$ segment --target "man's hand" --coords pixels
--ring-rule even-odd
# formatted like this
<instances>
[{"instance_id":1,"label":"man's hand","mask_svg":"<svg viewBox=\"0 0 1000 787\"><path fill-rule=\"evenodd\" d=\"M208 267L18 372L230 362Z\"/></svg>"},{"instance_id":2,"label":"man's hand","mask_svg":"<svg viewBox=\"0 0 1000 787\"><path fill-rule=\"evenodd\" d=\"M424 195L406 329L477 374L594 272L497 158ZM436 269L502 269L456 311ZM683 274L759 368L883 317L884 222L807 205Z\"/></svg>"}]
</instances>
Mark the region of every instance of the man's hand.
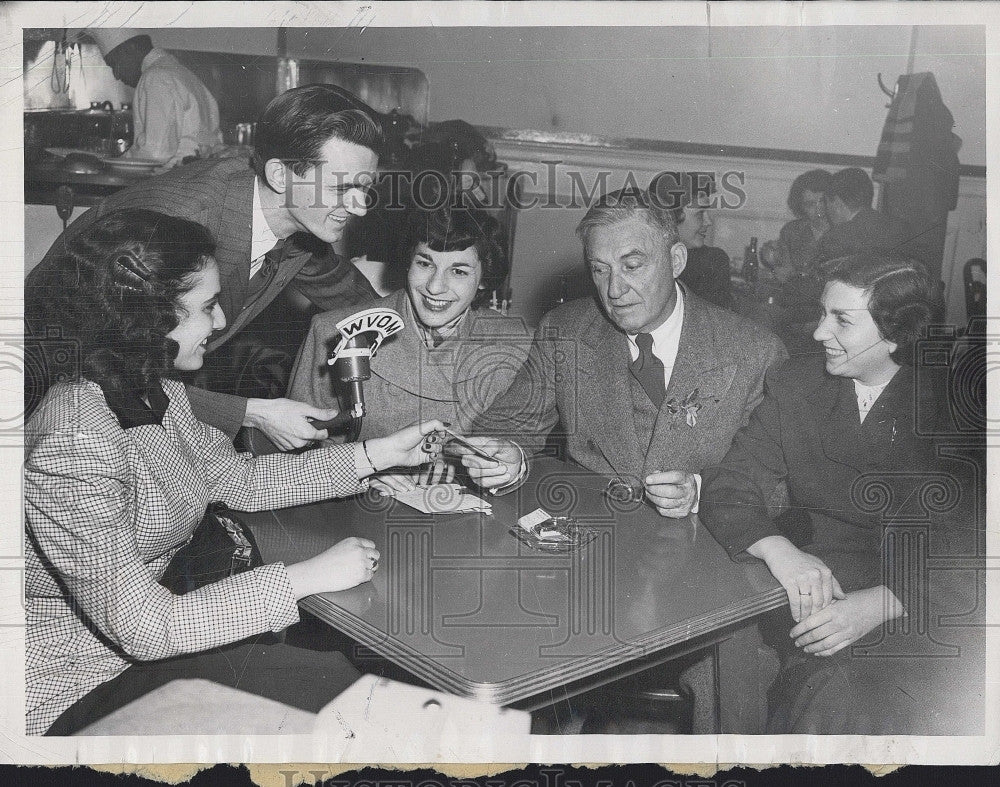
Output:
<instances>
[{"instance_id":1,"label":"man's hand","mask_svg":"<svg viewBox=\"0 0 1000 787\"><path fill-rule=\"evenodd\" d=\"M497 438L471 436L464 439L494 457L494 460L487 460L473 453L469 449L454 441L448 443L446 449L449 454L460 456L463 466L467 468L469 474L473 481L483 488L491 489L508 484L518 477L522 470L521 464L522 454L516 445L509 441Z\"/></svg>"},{"instance_id":2,"label":"man's hand","mask_svg":"<svg viewBox=\"0 0 1000 787\"><path fill-rule=\"evenodd\" d=\"M694 474L682 471L665 471L651 474L644 479L645 492L647 497L661 515L673 518L682 518L688 515L697 502L697 487Z\"/></svg>"},{"instance_id":3,"label":"man's hand","mask_svg":"<svg viewBox=\"0 0 1000 787\"><path fill-rule=\"evenodd\" d=\"M329 434L326 430L316 429L306 418L322 421L331 419L338 414L338 410L320 408L301 402L285 398L275 399L248 399L246 414L242 425L260 429L279 449L286 451L302 447L314 441L326 439Z\"/></svg>"},{"instance_id":4,"label":"man's hand","mask_svg":"<svg viewBox=\"0 0 1000 787\"><path fill-rule=\"evenodd\" d=\"M896 597L883 585L846 594L845 598L833 601L830 605L808 616L791 629L790 636L795 639L795 645L807 653L825 657L831 656L859 639L884 622L903 615L903 607Z\"/></svg>"},{"instance_id":5,"label":"man's hand","mask_svg":"<svg viewBox=\"0 0 1000 787\"><path fill-rule=\"evenodd\" d=\"M833 599L845 599L846 597L837 580L823 561L816 557L799 549L783 536L768 536L756 542L747 549L748 553L765 561L772 574L781 584L787 593L792 617L796 622L804 620L828 606Z\"/></svg>"}]
</instances>

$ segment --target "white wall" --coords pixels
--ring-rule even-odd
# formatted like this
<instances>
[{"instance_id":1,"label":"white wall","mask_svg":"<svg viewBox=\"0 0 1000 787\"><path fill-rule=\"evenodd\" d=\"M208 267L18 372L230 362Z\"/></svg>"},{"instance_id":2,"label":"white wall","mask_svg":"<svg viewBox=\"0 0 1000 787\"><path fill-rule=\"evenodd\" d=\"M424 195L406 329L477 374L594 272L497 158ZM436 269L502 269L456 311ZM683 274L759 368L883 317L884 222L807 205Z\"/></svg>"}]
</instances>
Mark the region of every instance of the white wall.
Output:
<instances>
[{"instance_id":1,"label":"white wall","mask_svg":"<svg viewBox=\"0 0 1000 787\"><path fill-rule=\"evenodd\" d=\"M956 118L955 132L966 141L960 157L967 164L985 164L985 35L982 27L829 27L451 28L289 29L289 52L302 57L413 66L423 69L430 83L431 118L461 117L475 124L512 128L865 155L874 156L889 102L875 82L879 71L890 88L906 68L912 43L915 51L914 70L934 71L945 101Z\"/></svg>"}]
</instances>

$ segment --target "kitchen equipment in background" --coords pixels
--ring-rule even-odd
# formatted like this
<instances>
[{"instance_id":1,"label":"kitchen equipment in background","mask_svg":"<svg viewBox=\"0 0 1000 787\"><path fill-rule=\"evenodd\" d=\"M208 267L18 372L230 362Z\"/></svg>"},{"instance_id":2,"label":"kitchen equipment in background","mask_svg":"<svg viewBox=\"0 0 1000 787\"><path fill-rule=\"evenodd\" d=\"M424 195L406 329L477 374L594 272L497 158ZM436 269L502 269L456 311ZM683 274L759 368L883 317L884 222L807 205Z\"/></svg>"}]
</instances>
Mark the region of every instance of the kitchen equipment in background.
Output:
<instances>
[{"instance_id":1,"label":"kitchen equipment in background","mask_svg":"<svg viewBox=\"0 0 1000 787\"><path fill-rule=\"evenodd\" d=\"M133 142L133 122L130 108L124 104L121 110L108 109L110 102L101 103L93 100L89 109L82 110L29 111L24 113L25 160L27 164L34 163L46 148L63 148L105 156L121 155Z\"/></svg>"}]
</instances>

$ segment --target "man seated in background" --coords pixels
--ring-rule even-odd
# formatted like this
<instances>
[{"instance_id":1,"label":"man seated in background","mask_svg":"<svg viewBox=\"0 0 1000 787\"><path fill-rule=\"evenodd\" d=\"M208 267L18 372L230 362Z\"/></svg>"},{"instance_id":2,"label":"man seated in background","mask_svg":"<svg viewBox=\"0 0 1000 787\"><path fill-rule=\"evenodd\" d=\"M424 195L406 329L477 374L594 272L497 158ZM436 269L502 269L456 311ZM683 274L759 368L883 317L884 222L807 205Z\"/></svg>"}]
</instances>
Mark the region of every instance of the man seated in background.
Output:
<instances>
[{"instance_id":1,"label":"man seated in background","mask_svg":"<svg viewBox=\"0 0 1000 787\"><path fill-rule=\"evenodd\" d=\"M816 262L820 267L826 261L852 254L900 254L906 252L910 236L909 228L903 222L873 209L874 187L872 181L866 172L859 168L847 168L837 172L832 176L826 198L826 210L831 226L817 243Z\"/></svg>"},{"instance_id":2,"label":"man seated in background","mask_svg":"<svg viewBox=\"0 0 1000 787\"><path fill-rule=\"evenodd\" d=\"M253 159L227 158L195 162L117 192L81 216L58 239L25 281L26 345L35 362L26 365L37 377L46 378L45 339L48 328L58 328L60 315L48 313L46 305L54 288L73 288L72 275L54 266L69 241L105 213L125 207L153 210L200 223L214 235L221 282L220 305L226 317L226 328L208 341L206 362L214 391L189 386L188 395L197 418L234 437L241 426L259 427L281 449L297 448L328 436L306 419L331 419L336 412L285 399L256 399L233 395L243 371L217 351L243 330L287 287L295 290L320 309L333 309L369 303L377 295L365 277L335 254L330 246L341 237L349 217L366 213L366 191L372 182L383 142L382 130L371 109L350 93L333 85L306 85L288 91L271 101L258 121ZM48 379L26 379L26 409L29 414L51 383Z\"/></svg>"},{"instance_id":3,"label":"man seated in background","mask_svg":"<svg viewBox=\"0 0 1000 787\"><path fill-rule=\"evenodd\" d=\"M120 28L93 28L86 33L95 40L107 64L113 71L115 78L135 89L133 103L134 142L124 156L162 161L168 167L181 163L185 157L210 155L222 146L218 105L213 95L197 77L168 52L154 47L149 36Z\"/></svg>"}]
</instances>

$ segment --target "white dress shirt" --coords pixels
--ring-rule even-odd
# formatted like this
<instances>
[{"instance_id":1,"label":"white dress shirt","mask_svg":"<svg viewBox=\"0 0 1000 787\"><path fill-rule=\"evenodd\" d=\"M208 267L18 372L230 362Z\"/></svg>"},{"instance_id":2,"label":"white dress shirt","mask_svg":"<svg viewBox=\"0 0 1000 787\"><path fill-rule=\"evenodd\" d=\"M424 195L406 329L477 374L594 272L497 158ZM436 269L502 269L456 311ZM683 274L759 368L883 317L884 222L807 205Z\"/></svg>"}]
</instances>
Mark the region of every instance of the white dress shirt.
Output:
<instances>
[{"instance_id":1,"label":"white dress shirt","mask_svg":"<svg viewBox=\"0 0 1000 787\"><path fill-rule=\"evenodd\" d=\"M652 352L660 361L664 368L664 391L668 387L677 355L684 314L684 300L682 291L675 281L676 295L677 299L673 310L669 317L659 326L651 332L653 343ZM633 362L638 359L640 352L636 342L636 334L627 334L630 355Z\"/></svg>"},{"instance_id":2,"label":"white dress shirt","mask_svg":"<svg viewBox=\"0 0 1000 787\"><path fill-rule=\"evenodd\" d=\"M660 361L664 368L664 391L668 388L677 356L684 315L684 297L680 286L675 282L676 295L677 299L673 311L665 321L651 332L652 340L652 352ZM640 352L636 342L636 334L627 334L630 355L633 362L638 359ZM701 478L700 474L694 473L696 492L692 513L697 513L699 509ZM670 470L662 467L661 471Z\"/></svg>"},{"instance_id":3,"label":"white dress shirt","mask_svg":"<svg viewBox=\"0 0 1000 787\"><path fill-rule=\"evenodd\" d=\"M161 49L153 48L144 58L141 65L141 75L134 92L134 142L126 157L160 160L170 166L180 162L185 157L195 155L207 156L222 146L218 105L211 93L197 77L174 57Z\"/></svg>"},{"instance_id":4,"label":"white dress shirt","mask_svg":"<svg viewBox=\"0 0 1000 787\"><path fill-rule=\"evenodd\" d=\"M256 177L254 180L252 206L251 245L251 253L250 278L252 278L262 266L265 255L275 247L279 240L270 227L263 212L260 196L260 188L259 181Z\"/></svg>"}]
</instances>

